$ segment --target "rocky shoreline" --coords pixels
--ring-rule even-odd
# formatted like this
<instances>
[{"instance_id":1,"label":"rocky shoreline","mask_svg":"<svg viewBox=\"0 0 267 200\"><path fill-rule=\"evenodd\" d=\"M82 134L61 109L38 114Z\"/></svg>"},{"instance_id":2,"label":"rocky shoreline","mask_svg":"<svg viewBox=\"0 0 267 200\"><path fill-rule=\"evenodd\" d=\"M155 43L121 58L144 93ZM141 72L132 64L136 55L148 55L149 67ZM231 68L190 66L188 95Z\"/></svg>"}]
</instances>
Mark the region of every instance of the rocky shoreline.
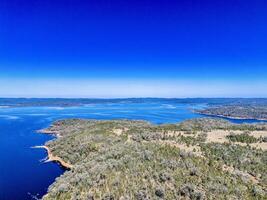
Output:
<instances>
[{"instance_id":1,"label":"rocky shoreline","mask_svg":"<svg viewBox=\"0 0 267 200\"><path fill-rule=\"evenodd\" d=\"M66 162L61 158L52 154L50 148L44 145L42 146L35 146L32 148L41 148L46 150L47 151L48 159L44 162L56 162L60 164L60 165L66 169L70 169L74 167L70 164Z\"/></svg>"},{"instance_id":2,"label":"rocky shoreline","mask_svg":"<svg viewBox=\"0 0 267 200\"><path fill-rule=\"evenodd\" d=\"M73 166L69 163L65 161L61 158L58 156L53 155L51 151L48 146L44 145L39 145L41 146L35 146L32 148L42 148L46 150L47 151L48 159L44 162L56 162L60 164L63 168L67 169L71 169ZM46 134L54 135L57 138L61 137L60 133L58 132L60 131L54 130L50 130L50 128L46 128L44 129L38 130L37 133Z\"/></svg>"}]
</instances>

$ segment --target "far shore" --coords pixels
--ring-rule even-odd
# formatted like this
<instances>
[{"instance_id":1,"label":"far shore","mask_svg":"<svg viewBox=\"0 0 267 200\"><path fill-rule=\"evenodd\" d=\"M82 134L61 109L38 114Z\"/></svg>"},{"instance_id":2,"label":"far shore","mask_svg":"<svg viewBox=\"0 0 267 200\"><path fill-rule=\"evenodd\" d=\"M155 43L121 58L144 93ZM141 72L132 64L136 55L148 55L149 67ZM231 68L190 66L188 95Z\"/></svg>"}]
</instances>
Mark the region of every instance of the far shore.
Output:
<instances>
[{"instance_id":1,"label":"far shore","mask_svg":"<svg viewBox=\"0 0 267 200\"><path fill-rule=\"evenodd\" d=\"M267 121L267 118L252 118L246 117L248 118L244 117L240 117L228 116L224 115L212 114L204 113L197 111L194 112L196 113L207 116L217 117L221 117L229 119L245 120L256 120L263 121Z\"/></svg>"}]
</instances>

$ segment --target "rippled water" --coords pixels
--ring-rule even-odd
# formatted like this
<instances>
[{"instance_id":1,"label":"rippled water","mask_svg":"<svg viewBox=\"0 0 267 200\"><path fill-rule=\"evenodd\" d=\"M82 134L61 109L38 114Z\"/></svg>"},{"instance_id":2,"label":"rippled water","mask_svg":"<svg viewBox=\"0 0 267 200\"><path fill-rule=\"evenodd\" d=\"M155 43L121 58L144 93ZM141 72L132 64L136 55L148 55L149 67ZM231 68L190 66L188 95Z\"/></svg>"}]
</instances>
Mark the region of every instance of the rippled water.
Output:
<instances>
[{"instance_id":1,"label":"rippled water","mask_svg":"<svg viewBox=\"0 0 267 200\"><path fill-rule=\"evenodd\" d=\"M91 104L81 107L32 107L10 108L0 108L0 200L16 200L33 199L35 196L40 198L45 194L50 184L65 171L54 163L43 163L43 160L46 156L46 152L42 149L33 149L32 146L41 145L54 137L43 134L36 133L36 130L47 127L54 121L58 119L69 118L108 119L138 119L147 120L153 123L173 123L192 118L201 117L201 115L195 114L190 110L204 106L200 104L182 104L173 102L169 104L157 102L147 102L145 103L115 103ZM239 120L238 123L244 122L244 120Z\"/></svg>"}]
</instances>

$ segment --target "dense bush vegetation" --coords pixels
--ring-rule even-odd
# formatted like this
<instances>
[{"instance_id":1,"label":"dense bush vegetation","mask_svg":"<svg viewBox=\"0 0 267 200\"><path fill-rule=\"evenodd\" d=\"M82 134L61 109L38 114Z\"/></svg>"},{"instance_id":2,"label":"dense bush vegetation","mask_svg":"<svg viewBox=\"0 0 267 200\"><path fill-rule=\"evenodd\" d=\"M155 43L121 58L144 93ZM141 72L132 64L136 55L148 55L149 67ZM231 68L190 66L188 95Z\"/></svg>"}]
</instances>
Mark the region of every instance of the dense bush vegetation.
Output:
<instances>
[{"instance_id":1,"label":"dense bush vegetation","mask_svg":"<svg viewBox=\"0 0 267 200\"><path fill-rule=\"evenodd\" d=\"M65 120L56 122L51 128L62 136L46 144L54 154L73 165L72 169L67 171L50 186L48 193L43 199L78 199L91 200L95 199L112 200L122 200L135 199L139 200L156 199L193 199L197 200L206 199L266 199L266 177L267 155L264 151L228 144L213 144L205 143L206 137L206 131L214 129L244 129L243 125L234 125L222 120L208 119L191 120L178 124L157 126L141 121L103 121L81 120ZM246 179L240 174L232 174L222 170L222 164L233 166L239 170L243 170L259 177L260 183L256 184ZM193 145L202 149L204 157L199 157L188 151L169 145L164 145L164 141L171 141L178 144ZM168 135L168 133L176 133L176 135ZM184 132L182 136L178 131ZM256 124L253 128L257 129ZM117 132L113 130L122 130Z\"/></svg>"},{"instance_id":2,"label":"dense bush vegetation","mask_svg":"<svg viewBox=\"0 0 267 200\"><path fill-rule=\"evenodd\" d=\"M259 150L257 149L251 148L248 146L243 146L232 144L220 144L213 143L209 144L203 144L201 145L202 149L205 154L206 157L210 158L210 160L215 160L227 165L228 166L232 166L235 168L253 175L253 176L260 177L263 184L267 185L267 173L266 175L267 167L267 155L266 151Z\"/></svg>"},{"instance_id":3,"label":"dense bush vegetation","mask_svg":"<svg viewBox=\"0 0 267 200\"><path fill-rule=\"evenodd\" d=\"M249 143L254 143L258 141L258 139L246 133L242 133L244 134L231 134L227 136L228 139L233 142Z\"/></svg>"}]
</instances>

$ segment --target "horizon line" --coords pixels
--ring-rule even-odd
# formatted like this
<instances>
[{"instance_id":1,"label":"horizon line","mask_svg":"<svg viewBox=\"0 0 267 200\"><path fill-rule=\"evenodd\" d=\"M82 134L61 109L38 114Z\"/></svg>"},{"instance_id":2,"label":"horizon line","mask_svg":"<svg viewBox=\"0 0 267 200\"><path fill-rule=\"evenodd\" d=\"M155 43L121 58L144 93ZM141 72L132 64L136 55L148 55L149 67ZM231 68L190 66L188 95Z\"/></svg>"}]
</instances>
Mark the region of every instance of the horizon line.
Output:
<instances>
[{"instance_id":1,"label":"horizon line","mask_svg":"<svg viewBox=\"0 0 267 200\"><path fill-rule=\"evenodd\" d=\"M121 99L267 99L267 97L229 97L7 97L3 96L2 98L0 95L0 99L92 99L97 100L114 99L112 100Z\"/></svg>"}]
</instances>

